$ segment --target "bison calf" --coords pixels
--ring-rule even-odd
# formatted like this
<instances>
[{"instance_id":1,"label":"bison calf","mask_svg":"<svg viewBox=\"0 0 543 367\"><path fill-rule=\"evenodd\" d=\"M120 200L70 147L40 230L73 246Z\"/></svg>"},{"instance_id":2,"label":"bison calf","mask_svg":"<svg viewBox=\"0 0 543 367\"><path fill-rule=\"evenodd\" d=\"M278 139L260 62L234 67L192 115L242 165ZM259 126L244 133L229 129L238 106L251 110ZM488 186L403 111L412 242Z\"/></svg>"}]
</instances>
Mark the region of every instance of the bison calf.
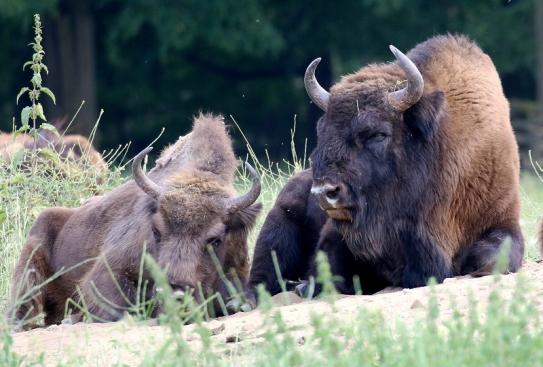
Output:
<instances>
[{"instance_id":1,"label":"bison calf","mask_svg":"<svg viewBox=\"0 0 543 367\"><path fill-rule=\"evenodd\" d=\"M164 271L172 288L181 292L202 289L206 297L218 292L227 297L226 288L215 263L217 259L231 281L237 275L244 284L248 275L248 259L247 236L261 208L261 204L255 204L260 192L260 181L255 171L247 164L252 180L252 188L243 196L236 196L233 184L237 162L222 118L203 114L195 119L192 133L164 152L160 164L147 175L142 171L141 162L150 149L143 150L133 161L133 179L107 194L96 198L79 208L53 208L45 210L34 223L13 276L9 316L13 323L21 323L43 311L46 325L60 322L64 317L66 301L71 298L85 307L95 321L118 320L136 300L140 276L151 285L143 299L152 297L154 290L150 276L146 271L140 274L140 264L144 247Z\"/></svg>"}]
</instances>

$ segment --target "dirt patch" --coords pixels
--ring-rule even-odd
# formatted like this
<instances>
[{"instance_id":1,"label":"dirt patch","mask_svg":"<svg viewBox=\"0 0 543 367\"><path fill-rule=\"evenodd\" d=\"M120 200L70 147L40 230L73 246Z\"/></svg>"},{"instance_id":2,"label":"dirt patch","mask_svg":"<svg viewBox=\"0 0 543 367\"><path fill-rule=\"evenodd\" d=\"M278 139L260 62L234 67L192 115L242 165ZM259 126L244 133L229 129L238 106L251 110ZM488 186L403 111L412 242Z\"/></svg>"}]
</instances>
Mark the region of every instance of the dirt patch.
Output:
<instances>
[{"instance_id":1,"label":"dirt patch","mask_svg":"<svg viewBox=\"0 0 543 367\"><path fill-rule=\"evenodd\" d=\"M63 325L14 334L14 350L18 353L32 358L43 353L46 363L56 364L60 361L73 361L75 357L85 364L103 366L122 362L131 366L141 362L146 352L157 349L170 333L166 327L154 325L152 321L143 325L124 321L119 323ZM414 323L426 314L430 290L427 286L421 288L390 291L370 296L343 296L334 303L334 312L347 322L357 316L362 307L382 311L385 319L393 325L399 321L408 324ZM436 294L440 310L440 318L445 319L452 316L451 299L455 303L457 311L466 311L469 306L469 294L474 295L480 309L486 308L488 297L492 290L499 286L502 297L511 298L516 282L517 274L503 275L497 284L492 276L477 278L452 278L435 287ZM250 344L261 341L263 317L259 310L216 319L205 324L212 332L214 342L222 344L226 347L230 344ZM309 333L310 316L314 313L329 313L333 310L329 302L321 301L304 301L291 294L287 295L282 294L273 297L283 318L287 324L296 328L296 333L300 340ZM530 296L538 310L543 311L543 263L528 262L520 272L525 276ZM195 335L194 326L186 326L183 332L183 337L195 350L199 348L199 338Z\"/></svg>"}]
</instances>

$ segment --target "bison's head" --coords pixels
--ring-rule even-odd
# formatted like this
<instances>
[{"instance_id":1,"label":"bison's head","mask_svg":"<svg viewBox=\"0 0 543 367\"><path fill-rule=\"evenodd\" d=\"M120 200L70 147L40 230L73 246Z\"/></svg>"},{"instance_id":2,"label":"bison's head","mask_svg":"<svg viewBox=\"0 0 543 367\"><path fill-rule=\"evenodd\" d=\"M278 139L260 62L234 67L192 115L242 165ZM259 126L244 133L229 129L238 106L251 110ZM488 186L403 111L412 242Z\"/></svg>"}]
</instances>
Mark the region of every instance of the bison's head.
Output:
<instances>
[{"instance_id":1,"label":"bison's head","mask_svg":"<svg viewBox=\"0 0 543 367\"><path fill-rule=\"evenodd\" d=\"M389 200L394 200L400 211L403 205L410 206L410 202L402 202L404 197L415 198L421 193L428 175L428 153L433 149L438 123L442 115L444 96L440 91L424 95L424 78L412 60L391 45L391 49L397 60L397 64L371 65L352 75L344 77L342 81L333 87L330 93L320 86L315 77L315 70L321 59L314 60L307 69L304 80L307 92L314 103L325 112L317 125L318 144L312 155L313 179L312 193L316 195L322 208L339 223L360 222L370 212Z\"/></svg>"},{"instance_id":2,"label":"bison's head","mask_svg":"<svg viewBox=\"0 0 543 367\"><path fill-rule=\"evenodd\" d=\"M252 186L248 193L236 197L232 188L226 186L214 173L197 169L186 169L161 185L154 182L142 172L141 161L150 150L149 147L135 157L133 164L133 173L135 182L146 194L152 198L153 206L150 226L149 247L162 269L166 272L172 289L182 294L188 290L195 293L196 299L200 300L199 285L207 297L220 288L220 268L227 274L233 268L238 271L247 272L247 252L246 237L254 223L262 205L255 203L261 191L260 179L254 169L249 164L245 164L252 180ZM241 279L245 274L237 274Z\"/></svg>"}]
</instances>

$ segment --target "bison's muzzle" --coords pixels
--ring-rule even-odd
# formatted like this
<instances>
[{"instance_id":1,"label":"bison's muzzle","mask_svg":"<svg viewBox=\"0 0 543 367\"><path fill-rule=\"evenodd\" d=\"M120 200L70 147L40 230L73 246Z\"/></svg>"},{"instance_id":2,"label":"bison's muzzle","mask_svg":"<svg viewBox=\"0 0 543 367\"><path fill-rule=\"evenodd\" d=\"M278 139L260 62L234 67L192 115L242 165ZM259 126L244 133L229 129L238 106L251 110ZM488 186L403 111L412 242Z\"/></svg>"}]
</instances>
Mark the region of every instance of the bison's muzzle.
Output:
<instances>
[{"instance_id":1,"label":"bison's muzzle","mask_svg":"<svg viewBox=\"0 0 543 367\"><path fill-rule=\"evenodd\" d=\"M351 212L352 208L349 191L346 185L342 183L319 182L319 180L315 180L311 188L311 193L316 196L320 207L324 210L330 218L341 221L352 221L353 217Z\"/></svg>"}]
</instances>

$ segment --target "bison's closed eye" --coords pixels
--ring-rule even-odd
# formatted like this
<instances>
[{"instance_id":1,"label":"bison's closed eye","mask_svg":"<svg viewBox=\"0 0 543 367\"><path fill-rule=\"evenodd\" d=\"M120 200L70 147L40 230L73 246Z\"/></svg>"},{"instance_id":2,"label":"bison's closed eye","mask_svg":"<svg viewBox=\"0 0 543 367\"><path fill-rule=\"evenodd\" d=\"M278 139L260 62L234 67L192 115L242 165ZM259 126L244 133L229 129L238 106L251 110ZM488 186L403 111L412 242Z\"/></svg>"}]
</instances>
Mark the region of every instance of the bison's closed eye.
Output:
<instances>
[{"instance_id":1,"label":"bison's closed eye","mask_svg":"<svg viewBox=\"0 0 543 367\"><path fill-rule=\"evenodd\" d=\"M372 133L367 131L365 131L358 134L357 137L356 141L357 145L359 148L363 148L368 144L383 142L389 135L387 133L381 132Z\"/></svg>"},{"instance_id":2,"label":"bison's closed eye","mask_svg":"<svg viewBox=\"0 0 543 367\"><path fill-rule=\"evenodd\" d=\"M372 135L368 138L368 141L375 142L381 142L385 140L388 136L387 134L379 132Z\"/></svg>"},{"instance_id":3,"label":"bison's closed eye","mask_svg":"<svg viewBox=\"0 0 543 367\"><path fill-rule=\"evenodd\" d=\"M152 232L155 240L157 243L161 241L161 234L159 230L154 226L152 228Z\"/></svg>"}]
</instances>

